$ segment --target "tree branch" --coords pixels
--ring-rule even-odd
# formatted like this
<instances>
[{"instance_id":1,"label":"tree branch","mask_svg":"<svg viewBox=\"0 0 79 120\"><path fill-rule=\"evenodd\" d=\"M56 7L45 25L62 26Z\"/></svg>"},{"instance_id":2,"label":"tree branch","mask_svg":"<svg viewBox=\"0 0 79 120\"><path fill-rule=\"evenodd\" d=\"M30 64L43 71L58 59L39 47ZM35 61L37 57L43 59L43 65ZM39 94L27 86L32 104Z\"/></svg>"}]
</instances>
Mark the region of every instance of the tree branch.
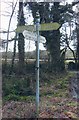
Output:
<instances>
[{"instance_id":1,"label":"tree branch","mask_svg":"<svg viewBox=\"0 0 79 120\"><path fill-rule=\"evenodd\" d=\"M7 62L7 57L8 45L9 33L10 26L13 15L17 4L18 0L17 0L14 7L12 11L12 13L10 17L8 28L7 39L6 47L5 58L5 65Z\"/></svg>"}]
</instances>

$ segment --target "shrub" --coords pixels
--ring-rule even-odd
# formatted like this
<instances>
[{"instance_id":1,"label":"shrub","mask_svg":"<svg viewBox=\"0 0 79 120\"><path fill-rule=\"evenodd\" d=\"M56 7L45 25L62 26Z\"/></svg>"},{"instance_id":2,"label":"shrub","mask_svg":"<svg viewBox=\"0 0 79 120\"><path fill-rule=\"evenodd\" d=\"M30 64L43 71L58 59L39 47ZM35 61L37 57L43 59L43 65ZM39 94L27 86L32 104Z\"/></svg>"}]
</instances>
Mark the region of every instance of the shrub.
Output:
<instances>
[{"instance_id":1,"label":"shrub","mask_svg":"<svg viewBox=\"0 0 79 120\"><path fill-rule=\"evenodd\" d=\"M8 76L4 77L3 78L2 87L3 93L3 97L11 94L14 95L18 95L16 96L21 95L21 96L34 95L35 93L34 89L32 85L32 84L29 83L29 85L28 87L28 82L31 82L30 81L29 77L22 78L24 77L21 78L17 77L17 78L13 76L9 77L10 76L6 77Z\"/></svg>"}]
</instances>

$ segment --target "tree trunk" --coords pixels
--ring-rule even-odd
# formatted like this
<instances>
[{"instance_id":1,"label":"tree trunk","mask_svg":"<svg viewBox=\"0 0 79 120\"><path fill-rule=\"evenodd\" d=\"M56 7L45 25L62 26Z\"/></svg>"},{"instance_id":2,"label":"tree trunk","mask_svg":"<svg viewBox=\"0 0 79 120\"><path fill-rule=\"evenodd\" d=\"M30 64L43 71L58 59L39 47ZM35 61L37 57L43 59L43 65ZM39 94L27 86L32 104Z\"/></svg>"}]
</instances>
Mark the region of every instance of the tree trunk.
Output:
<instances>
[{"instance_id":1,"label":"tree trunk","mask_svg":"<svg viewBox=\"0 0 79 120\"><path fill-rule=\"evenodd\" d=\"M14 48L12 60L11 69L9 74L11 74L13 71L14 63L16 52L16 45L17 33L14 41Z\"/></svg>"},{"instance_id":2,"label":"tree trunk","mask_svg":"<svg viewBox=\"0 0 79 120\"><path fill-rule=\"evenodd\" d=\"M52 39L52 43L50 45L51 50L50 48L51 60L51 66L53 71L56 71L54 72L60 71L60 36L59 38L60 34L60 31L58 30L54 31L53 32Z\"/></svg>"},{"instance_id":3,"label":"tree trunk","mask_svg":"<svg viewBox=\"0 0 79 120\"><path fill-rule=\"evenodd\" d=\"M24 38L22 34L23 33L19 33L18 48L19 55L18 53L19 60L19 64L18 62L19 66L19 70L18 68L19 72L18 70L19 74L24 74L25 68L24 70L25 66L25 64L24 57L25 59L24 48Z\"/></svg>"},{"instance_id":4,"label":"tree trunk","mask_svg":"<svg viewBox=\"0 0 79 120\"><path fill-rule=\"evenodd\" d=\"M77 30L77 69L79 69L79 27Z\"/></svg>"},{"instance_id":5,"label":"tree trunk","mask_svg":"<svg viewBox=\"0 0 79 120\"><path fill-rule=\"evenodd\" d=\"M60 71L61 66L60 65L60 33L59 28L58 30L54 30L52 36L52 43L50 43L51 49L50 48L50 53L52 58L51 62L52 70L56 72ZM54 2L54 11L52 11L53 13L53 22L55 22L59 23L60 18L60 14L58 9L59 7L59 2Z\"/></svg>"},{"instance_id":6,"label":"tree trunk","mask_svg":"<svg viewBox=\"0 0 79 120\"><path fill-rule=\"evenodd\" d=\"M18 64L19 66L18 70L19 74L24 74L25 69L23 68L25 68L25 64L24 57L25 59L24 45L25 45L24 42L24 37L22 33L19 33L18 36L18 54L19 60ZM25 25L25 22L23 10L23 2L19 2L19 15L18 19L19 17L18 22L19 27L20 26Z\"/></svg>"}]
</instances>

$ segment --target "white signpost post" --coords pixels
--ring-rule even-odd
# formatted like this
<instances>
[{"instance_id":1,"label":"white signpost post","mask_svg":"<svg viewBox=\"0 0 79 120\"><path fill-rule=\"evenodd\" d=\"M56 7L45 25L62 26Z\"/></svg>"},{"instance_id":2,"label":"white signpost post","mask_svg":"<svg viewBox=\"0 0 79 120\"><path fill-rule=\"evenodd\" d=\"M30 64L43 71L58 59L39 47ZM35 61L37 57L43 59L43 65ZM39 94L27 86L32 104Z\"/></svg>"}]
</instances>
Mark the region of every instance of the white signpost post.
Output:
<instances>
[{"instance_id":1,"label":"white signpost post","mask_svg":"<svg viewBox=\"0 0 79 120\"><path fill-rule=\"evenodd\" d=\"M53 23L48 23L40 24L40 17L38 12L37 11L36 18L36 25L37 26L33 25L20 26L14 31L18 33L23 33L23 34L25 38L31 40L36 41L36 109L37 117L39 117L39 43L42 42L40 43L45 43L46 41L45 37L39 35L39 31L46 31L57 30L60 26L61 25L55 22ZM37 33L32 33L35 32Z\"/></svg>"}]
</instances>

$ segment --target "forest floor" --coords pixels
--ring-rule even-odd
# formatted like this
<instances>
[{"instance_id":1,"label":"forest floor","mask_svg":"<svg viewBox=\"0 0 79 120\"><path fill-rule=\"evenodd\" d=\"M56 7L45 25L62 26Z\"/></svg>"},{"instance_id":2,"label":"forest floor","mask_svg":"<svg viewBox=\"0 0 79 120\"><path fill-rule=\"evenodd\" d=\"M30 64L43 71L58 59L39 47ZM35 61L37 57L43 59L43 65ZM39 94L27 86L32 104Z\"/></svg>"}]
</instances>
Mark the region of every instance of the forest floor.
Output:
<instances>
[{"instance_id":1,"label":"forest floor","mask_svg":"<svg viewBox=\"0 0 79 120\"><path fill-rule=\"evenodd\" d=\"M64 118L68 118L68 120L72 120L70 119L75 118L78 120L79 116L79 112L78 114L79 108L79 99L75 98L73 98L72 91L73 93L72 88L72 86L71 81L74 80L74 82L77 74L76 72L71 72L70 76L65 78L62 78L58 80L54 80L52 83L51 80L49 84L46 83L46 82L40 85L40 97L39 114L39 118L59 118L63 119ZM2 108L2 118L36 118L36 110L35 99L33 97L29 96L28 98L29 99L24 101L20 100L16 101L14 100L10 100L3 103ZM52 74L50 77L52 81Z\"/></svg>"}]
</instances>

